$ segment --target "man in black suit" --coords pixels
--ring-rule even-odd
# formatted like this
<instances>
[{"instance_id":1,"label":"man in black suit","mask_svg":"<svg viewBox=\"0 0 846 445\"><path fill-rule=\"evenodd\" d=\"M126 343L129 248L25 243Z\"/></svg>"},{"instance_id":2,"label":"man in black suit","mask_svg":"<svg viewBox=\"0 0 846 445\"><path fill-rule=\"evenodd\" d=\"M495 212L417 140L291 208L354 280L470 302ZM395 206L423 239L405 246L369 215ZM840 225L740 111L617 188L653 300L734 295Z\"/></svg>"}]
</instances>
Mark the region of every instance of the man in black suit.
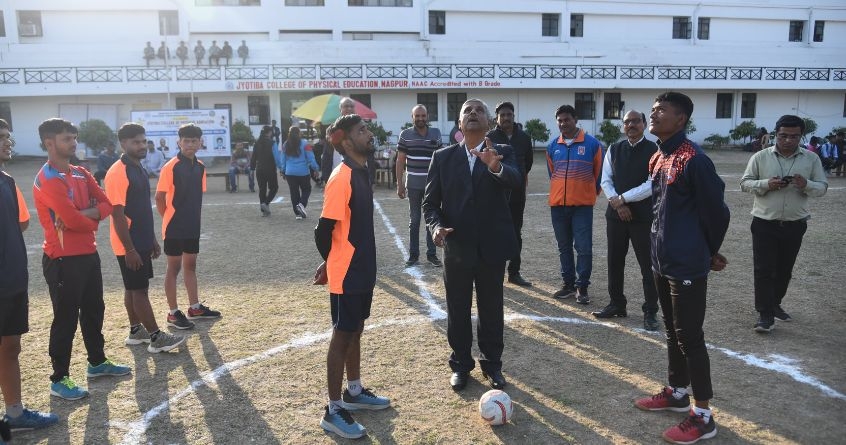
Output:
<instances>
[{"instance_id":1,"label":"man in black suit","mask_svg":"<svg viewBox=\"0 0 846 445\"><path fill-rule=\"evenodd\" d=\"M460 128L464 135L464 142L435 151L430 164L423 204L425 219L436 245L444 248L444 279L448 316L448 339L452 352L449 361L452 372L450 383L454 390L464 389L475 363L471 355L472 339L471 305L474 284L476 289L478 314L478 343L481 354L479 361L483 374L493 388L501 389L507 384L501 372L501 356L503 349L503 281L506 261L516 255L517 243L508 203L507 192L520 186L522 181L510 146L493 146L491 140L485 137L491 121L487 105L479 99L470 99L462 105L460 113Z\"/></svg>"}]
</instances>

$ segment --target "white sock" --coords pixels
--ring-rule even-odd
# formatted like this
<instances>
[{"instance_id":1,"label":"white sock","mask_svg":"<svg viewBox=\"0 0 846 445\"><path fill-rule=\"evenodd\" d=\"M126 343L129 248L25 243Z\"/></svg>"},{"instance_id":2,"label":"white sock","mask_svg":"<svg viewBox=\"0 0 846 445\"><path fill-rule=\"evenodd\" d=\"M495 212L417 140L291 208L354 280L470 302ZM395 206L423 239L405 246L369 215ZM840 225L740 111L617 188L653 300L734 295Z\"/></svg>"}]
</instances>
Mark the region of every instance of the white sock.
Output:
<instances>
[{"instance_id":1,"label":"white sock","mask_svg":"<svg viewBox=\"0 0 846 445\"><path fill-rule=\"evenodd\" d=\"M191 308L194 309L199 309L201 304L201 303L198 302L198 303L190 305Z\"/></svg>"},{"instance_id":2,"label":"white sock","mask_svg":"<svg viewBox=\"0 0 846 445\"><path fill-rule=\"evenodd\" d=\"M337 413L339 409L343 408L342 401L340 400L335 401L331 400L329 400L328 409L330 415L335 414Z\"/></svg>"},{"instance_id":3,"label":"white sock","mask_svg":"<svg viewBox=\"0 0 846 445\"><path fill-rule=\"evenodd\" d=\"M348 385L347 389L351 396L355 397L362 393L363 387L360 378L356 380L348 381Z\"/></svg>"},{"instance_id":4,"label":"white sock","mask_svg":"<svg viewBox=\"0 0 846 445\"><path fill-rule=\"evenodd\" d=\"M673 394L672 392L673 397L677 400L681 400L684 396L688 394L687 388L685 387L673 387Z\"/></svg>"},{"instance_id":5,"label":"white sock","mask_svg":"<svg viewBox=\"0 0 846 445\"><path fill-rule=\"evenodd\" d=\"M21 401L17 403L12 405L8 405L5 407L6 413L10 418L15 418L19 417L23 414L24 410L24 406Z\"/></svg>"},{"instance_id":6,"label":"white sock","mask_svg":"<svg viewBox=\"0 0 846 445\"><path fill-rule=\"evenodd\" d=\"M711 411L710 409L702 408L695 406L694 406L693 410L695 415L699 416L701 415L705 423L709 423L711 416Z\"/></svg>"},{"instance_id":7,"label":"white sock","mask_svg":"<svg viewBox=\"0 0 846 445\"><path fill-rule=\"evenodd\" d=\"M174 309L169 310L169 314L171 315L175 315L179 310L178 308Z\"/></svg>"}]
</instances>

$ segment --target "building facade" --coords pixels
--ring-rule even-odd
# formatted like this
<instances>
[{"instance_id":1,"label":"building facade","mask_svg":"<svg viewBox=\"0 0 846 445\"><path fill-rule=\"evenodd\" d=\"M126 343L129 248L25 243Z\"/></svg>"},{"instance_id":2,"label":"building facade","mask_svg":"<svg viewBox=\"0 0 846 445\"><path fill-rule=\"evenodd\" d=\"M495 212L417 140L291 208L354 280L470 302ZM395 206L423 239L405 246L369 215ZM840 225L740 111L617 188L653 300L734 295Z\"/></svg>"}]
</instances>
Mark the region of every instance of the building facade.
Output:
<instances>
[{"instance_id":1,"label":"building facade","mask_svg":"<svg viewBox=\"0 0 846 445\"><path fill-rule=\"evenodd\" d=\"M672 89L685 92L695 100L693 140L701 141L710 134L724 134L747 119L769 129L782 114L797 114L817 121L819 135L846 124L846 4L841 0L737 0L732 2L687 0L617 0L585 1L557 0L223 0L88 0L83 3L53 0L0 0L0 116L12 122L18 154L40 155L36 126L46 117L61 116L76 122L98 117L114 128L129 119L131 111L194 108L224 108L256 129L273 119L282 122L307 98L329 92L352 96L376 110L380 124L395 134L409 120L413 104L427 104L432 124L448 134L463 100L477 96L492 105L506 99L516 104L518 122L539 117L556 136L554 109L564 103L576 106L584 130L594 134L604 119L618 120L627 108L648 111L656 94ZM234 50L231 60L209 61L212 40L221 48L226 40ZM146 61L143 49L149 41L156 51L163 43L171 55ZM175 54L180 42L185 42L189 54L184 64ZM198 64L193 49L201 40L207 52ZM243 63L236 51L244 41L250 54Z\"/></svg>"}]
</instances>

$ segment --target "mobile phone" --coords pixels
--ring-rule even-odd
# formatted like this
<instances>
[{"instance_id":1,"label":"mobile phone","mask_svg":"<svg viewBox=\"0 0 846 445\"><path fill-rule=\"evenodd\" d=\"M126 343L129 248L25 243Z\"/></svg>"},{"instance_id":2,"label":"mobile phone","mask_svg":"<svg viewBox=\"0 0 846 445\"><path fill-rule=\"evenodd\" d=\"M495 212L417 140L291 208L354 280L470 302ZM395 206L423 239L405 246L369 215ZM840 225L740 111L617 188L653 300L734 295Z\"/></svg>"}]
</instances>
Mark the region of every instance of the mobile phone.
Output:
<instances>
[{"instance_id":1,"label":"mobile phone","mask_svg":"<svg viewBox=\"0 0 846 445\"><path fill-rule=\"evenodd\" d=\"M792 182L794 178L792 175L790 175L782 177L782 182L787 183L788 183Z\"/></svg>"}]
</instances>

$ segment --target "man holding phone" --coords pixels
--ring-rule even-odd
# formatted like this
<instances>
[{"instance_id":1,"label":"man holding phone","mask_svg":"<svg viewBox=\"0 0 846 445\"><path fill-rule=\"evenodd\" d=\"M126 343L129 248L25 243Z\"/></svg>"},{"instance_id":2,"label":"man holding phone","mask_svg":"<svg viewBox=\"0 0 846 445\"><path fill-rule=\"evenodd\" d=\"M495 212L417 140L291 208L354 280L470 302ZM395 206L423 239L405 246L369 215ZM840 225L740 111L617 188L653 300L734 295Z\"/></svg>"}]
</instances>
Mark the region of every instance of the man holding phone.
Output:
<instances>
[{"instance_id":1,"label":"man holding phone","mask_svg":"<svg viewBox=\"0 0 846 445\"><path fill-rule=\"evenodd\" d=\"M754 198L751 212L753 219L751 226L753 251L755 307L760 316L754 327L755 332L767 333L772 330L775 319L791 322L792 318L781 306L790 281L793 267L800 248L810 214L808 207L808 197L819 197L825 194L828 186L824 170L819 157L801 147L799 141L804 133L805 123L799 116L785 115L776 122L776 145L759 151L751 157L741 180L741 189L752 194Z\"/></svg>"}]
</instances>

